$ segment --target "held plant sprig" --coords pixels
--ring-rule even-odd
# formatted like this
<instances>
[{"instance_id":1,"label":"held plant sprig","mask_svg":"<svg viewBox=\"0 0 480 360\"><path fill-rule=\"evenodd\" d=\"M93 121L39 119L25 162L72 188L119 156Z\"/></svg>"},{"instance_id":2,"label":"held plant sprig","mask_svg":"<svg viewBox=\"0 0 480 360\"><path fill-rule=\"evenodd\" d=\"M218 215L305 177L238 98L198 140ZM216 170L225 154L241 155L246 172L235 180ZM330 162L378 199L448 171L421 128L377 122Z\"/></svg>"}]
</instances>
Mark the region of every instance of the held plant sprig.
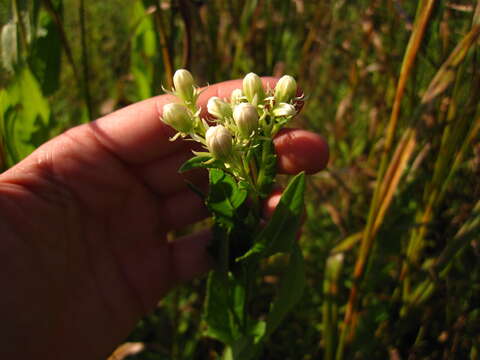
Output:
<instances>
[{"instance_id":1,"label":"held plant sprig","mask_svg":"<svg viewBox=\"0 0 480 360\"><path fill-rule=\"evenodd\" d=\"M164 106L161 120L179 132L171 139L186 138L203 144L204 151L198 152L180 168L181 173L197 167L207 168L209 172L210 188L204 200L214 219L214 236L212 251L217 265L209 275L204 318L207 325L206 335L217 339L226 344L224 359L254 359L261 354L262 344L280 324L285 316L300 298L304 284L303 256L295 240L301 221L304 199L305 181L303 172L292 179L285 190L270 220L266 223L261 217L262 202L271 192L276 176L276 157L273 145L273 136L297 114L296 105L301 98L296 96L297 85L293 77L286 75L281 78L274 89L264 89L261 79L253 72L245 76L241 89L237 89L232 92L230 99L210 98L206 108L213 119L201 118L197 101L200 91L188 70L178 70L173 77L174 88L168 92L179 98L179 103L168 104ZM270 308L266 315L252 308L261 279L260 272L262 260L277 254L286 254L286 263L280 287L270 303Z\"/></svg>"}]
</instances>

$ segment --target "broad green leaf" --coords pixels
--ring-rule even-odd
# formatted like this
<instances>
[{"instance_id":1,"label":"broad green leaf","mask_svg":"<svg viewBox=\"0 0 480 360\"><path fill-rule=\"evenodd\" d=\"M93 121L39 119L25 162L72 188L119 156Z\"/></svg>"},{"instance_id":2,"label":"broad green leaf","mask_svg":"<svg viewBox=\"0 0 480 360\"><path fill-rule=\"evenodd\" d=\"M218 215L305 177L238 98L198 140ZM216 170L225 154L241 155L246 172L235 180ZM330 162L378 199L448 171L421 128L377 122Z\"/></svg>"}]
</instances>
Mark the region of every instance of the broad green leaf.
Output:
<instances>
[{"instance_id":1,"label":"broad green leaf","mask_svg":"<svg viewBox=\"0 0 480 360\"><path fill-rule=\"evenodd\" d=\"M273 303L267 319L267 323L266 336L271 335L281 323L288 313L301 298L305 284L305 266L302 253L298 245L299 244L294 244L290 256L290 261L281 280L281 286L276 298Z\"/></svg>"},{"instance_id":2,"label":"broad green leaf","mask_svg":"<svg viewBox=\"0 0 480 360\"><path fill-rule=\"evenodd\" d=\"M255 245L243 256L237 259L237 261L242 261L254 255L263 257L267 257L280 252L289 252L296 238L297 233L301 223L301 218L304 208L305 174L302 172L293 178L285 190L273 214L271 219L255 240Z\"/></svg>"},{"instance_id":3,"label":"broad green leaf","mask_svg":"<svg viewBox=\"0 0 480 360\"><path fill-rule=\"evenodd\" d=\"M207 292L205 304L205 314L204 319L208 326L206 331L206 335L217 339L227 344L233 344L239 340L242 336L243 313L245 298L245 287L241 284L230 274L226 274L219 271L212 271L209 276L207 284Z\"/></svg>"},{"instance_id":4,"label":"broad green leaf","mask_svg":"<svg viewBox=\"0 0 480 360\"><path fill-rule=\"evenodd\" d=\"M231 324L231 317L229 309L229 291L228 282L226 282L218 271L212 271L208 277L207 288L207 294L206 294L204 319L208 326L204 335L215 338L227 344L231 344L234 342Z\"/></svg>"},{"instance_id":5,"label":"broad green leaf","mask_svg":"<svg viewBox=\"0 0 480 360\"><path fill-rule=\"evenodd\" d=\"M156 32L152 16L148 16L147 10L142 4L142 2L136 1L132 8L132 21L131 26L134 33L131 39L131 72L134 78L137 88L134 100L141 100L152 96L155 85L155 58L157 55L157 49Z\"/></svg>"},{"instance_id":6,"label":"broad green leaf","mask_svg":"<svg viewBox=\"0 0 480 360\"><path fill-rule=\"evenodd\" d=\"M207 201L207 207L213 212L215 216L221 216L229 218L234 218L236 211L244 202L247 196L247 191L238 185L231 175L225 173L221 170L217 169L210 169L210 189Z\"/></svg>"},{"instance_id":7,"label":"broad green leaf","mask_svg":"<svg viewBox=\"0 0 480 360\"><path fill-rule=\"evenodd\" d=\"M16 163L31 153L38 145L46 140L44 132L47 127L50 116L50 111L48 103L42 94L38 83L33 75L27 67L23 67L17 73L12 83L6 90L6 95L2 101L0 112L3 114L6 144L11 162Z\"/></svg>"},{"instance_id":8,"label":"broad green leaf","mask_svg":"<svg viewBox=\"0 0 480 360\"><path fill-rule=\"evenodd\" d=\"M18 60L18 53L17 30L17 25L12 21L10 21L2 27L1 34L1 53L2 63L5 69L12 72Z\"/></svg>"}]
</instances>

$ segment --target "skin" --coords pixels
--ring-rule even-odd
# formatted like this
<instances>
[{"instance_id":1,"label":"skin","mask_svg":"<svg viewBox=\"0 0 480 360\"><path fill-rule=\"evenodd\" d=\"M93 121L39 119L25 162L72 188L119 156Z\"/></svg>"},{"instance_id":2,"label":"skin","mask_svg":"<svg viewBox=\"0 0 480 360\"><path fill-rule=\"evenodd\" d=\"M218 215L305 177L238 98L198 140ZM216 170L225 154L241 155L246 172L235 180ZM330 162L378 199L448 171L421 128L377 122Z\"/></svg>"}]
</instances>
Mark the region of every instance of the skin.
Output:
<instances>
[{"instance_id":1,"label":"skin","mask_svg":"<svg viewBox=\"0 0 480 360\"><path fill-rule=\"evenodd\" d=\"M177 173L178 167L191 156L190 142L169 142L174 132L158 119L163 105L176 100L171 95L163 95L131 105L89 124L76 127L47 142L19 164L0 175L0 257L2 262L0 308L0 351L2 358L29 359L105 359L133 329L139 319L154 308L162 297L174 286L207 272L211 262L205 249L211 236L208 230L169 242L165 239L168 231L180 229L208 216L200 199L188 189L183 177ZM328 151L325 141L318 135L301 130L289 130L280 133L275 140L280 172L292 174L304 170L312 173L325 168ZM241 87L241 81L230 81L210 86L202 94L198 102L204 109L210 96L228 97L232 90ZM203 172L190 172L188 179L202 186L207 181ZM267 213L274 208L276 201L266 201ZM277 79L263 78L273 88Z\"/></svg>"}]
</instances>

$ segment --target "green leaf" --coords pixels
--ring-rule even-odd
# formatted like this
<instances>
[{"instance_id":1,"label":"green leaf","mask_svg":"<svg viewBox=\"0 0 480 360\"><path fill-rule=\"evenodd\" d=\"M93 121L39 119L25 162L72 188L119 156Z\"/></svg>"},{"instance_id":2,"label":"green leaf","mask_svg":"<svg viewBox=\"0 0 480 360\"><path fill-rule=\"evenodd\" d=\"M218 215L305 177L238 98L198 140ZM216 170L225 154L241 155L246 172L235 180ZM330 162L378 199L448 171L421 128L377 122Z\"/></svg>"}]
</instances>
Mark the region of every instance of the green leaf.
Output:
<instances>
[{"instance_id":1,"label":"green leaf","mask_svg":"<svg viewBox=\"0 0 480 360\"><path fill-rule=\"evenodd\" d=\"M197 168L214 168L219 167L219 162L215 161L211 161L213 157L206 155L203 155L199 156L195 156L186 161L179 169L180 174L181 173Z\"/></svg>"},{"instance_id":2,"label":"green leaf","mask_svg":"<svg viewBox=\"0 0 480 360\"><path fill-rule=\"evenodd\" d=\"M50 109L48 103L42 94L38 82L27 67L23 67L17 72L13 81L7 89L2 99L0 111L2 114L4 125L6 147L8 151L9 165L12 165L30 154L38 145L46 140L48 134L46 132L50 118Z\"/></svg>"},{"instance_id":3,"label":"green leaf","mask_svg":"<svg viewBox=\"0 0 480 360\"><path fill-rule=\"evenodd\" d=\"M204 319L208 326L204 335L215 338L227 344L233 344L239 340L242 336L241 328L243 323L243 317L245 301L245 287L241 284L230 274L223 273L219 271L212 271L209 276L207 284L207 292L205 304L205 312Z\"/></svg>"},{"instance_id":4,"label":"green leaf","mask_svg":"<svg viewBox=\"0 0 480 360\"><path fill-rule=\"evenodd\" d=\"M296 235L301 224L301 218L304 208L305 174L302 172L293 178L285 190L277 206L271 219L258 236L253 247L243 256L237 259L237 261L242 261L254 255L264 257L270 256L280 252L289 252L296 239Z\"/></svg>"},{"instance_id":5,"label":"green leaf","mask_svg":"<svg viewBox=\"0 0 480 360\"><path fill-rule=\"evenodd\" d=\"M243 204L247 197L247 190L238 185L232 176L218 169L210 169L210 188L209 195L207 199L207 207L213 212L216 217L220 216L232 219L235 217L237 209Z\"/></svg>"},{"instance_id":6,"label":"green leaf","mask_svg":"<svg viewBox=\"0 0 480 360\"><path fill-rule=\"evenodd\" d=\"M223 279L219 271L212 271L209 276L207 284L207 293L205 303L205 312L204 319L208 326L205 335L219 340L226 344L230 344L234 343L229 308L229 292L228 283Z\"/></svg>"},{"instance_id":7,"label":"green leaf","mask_svg":"<svg viewBox=\"0 0 480 360\"><path fill-rule=\"evenodd\" d=\"M290 259L288 267L286 267L285 273L281 280L281 286L277 296L271 306L270 312L267 319L267 327L265 336L271 335L281 323L288 313L301 298L305 284L305 267L302 253L297 243L295 243L290 254Z\"/></svg>"},{"instance_id":8,"label":"green leaf","mask_svg":"<svg viewBox=\"0 0 480 360\"><path fill-rule=\"evenodd\" d=\"M56 91L59 87L61 51L61 42L60 35L52 18L44 11L40 11L39 16L39 26L41 31L37 31L38 36L35 40L32 46L31 55L29 58L29 62L32 68L32 72L34 73L40 84L44 95L49 95ZM60 9L59 13L63 13Z\"/></svg>"},{"instance_id":9,"label":"green leaf","mask_svg":"<svg viewBox=\"0 0 480 360\"><path fill-rule=\"evenodd\" d=\"M146 16L148 13L147 9L140 1L135 1L132 10L132 22L131 26L134 32L131 39L130 66L130 70L133 76L136 87L136 93L133 100L141 100L152 96L156 85L155 68L157 64L156 58L158 55L155 25L152 16Z\"/></svg>"}]
</instances>

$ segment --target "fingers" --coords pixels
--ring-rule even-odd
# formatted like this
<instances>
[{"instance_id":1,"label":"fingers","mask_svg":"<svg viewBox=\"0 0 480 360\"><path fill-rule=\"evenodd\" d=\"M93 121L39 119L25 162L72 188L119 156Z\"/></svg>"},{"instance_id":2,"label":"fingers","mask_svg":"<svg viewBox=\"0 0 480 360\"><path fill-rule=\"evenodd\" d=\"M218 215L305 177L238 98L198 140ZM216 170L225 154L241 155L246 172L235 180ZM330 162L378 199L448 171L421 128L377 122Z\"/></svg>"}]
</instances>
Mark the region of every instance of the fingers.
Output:
<instances>
[{"instance_id":1,"label":"fingers","mask_svg":"<svg viewBox=\"0 0 480 360\"><path fill-rule=\"evenodd\" d=\"M204 231L186 236L176 240L169 244L171 247L172 263L174 267L174 272L176 275L176 279L180 282L188 281L207 272L212 267L212 261L208 253L207 248L211 239L212 235L210 230L204 230Z\"/></svg>"},{"instance_id":2,"label":"fingers","mask_svg":"<svg viewBox=\"0 0 480 360\"><path fill-rule=\"evenodd\" d=\"M195 193L189 189L172 195L166 198L161 205L162 207L162 222L165 229L171 230L175 230L183 228L188 225L192 224L208 217L209 215L208 211L205 206L203 200Z\"/></svg>"},{"instance_id":3,"label":"fingers","mask_svg":"<svg viewBox=\"0 0 480 360\"><path fill-rule=\"evenodd\" d=\"M205 186L208 182L208 177L206 169L196 169L180 174L178 171L182 164L193 156L192 152L188 148L183 151L179 151L169 156L154 161L148 164L139 166L136 172L155 193L161 196L167 196L188 189L187 181L205 192Z\"/></svg>"},{"instance_id":4,"label":"fingers","mask_svg":"<svg viewBox=\"0 0 480 360\"><path fill-rule=\"evenodd\" d=\"M281 198L282 194L282 189L275 189L265 201L264 204L262 213L263 217L263 218L268 219L272 216Z\"/></svg>"},{"instance_id":5,"label":"fingers","mask_svg":"<svg viewBox=\"0 0 480 360\"><path fill-rule=\"evenodd\" d=\"M328 162L329 154L328 145L323 137L315 133L309 131L298 129L282 129L277 135L274 140L275 149L278 156L277 160L278 172L286 174L296 174L304 170L308 174L313 174L325 168Z\"/></svg>"},{"instance_id":6,"label":"fingers","mask_svg":"<svg viewBox=\"0 0 480 360\"><path fill-rule=\"evenodd\" d=\"M165 242L158 239L152 238L152 243L130 250L126 254L127 258L123 259L125 268L129 270L128 276L139 292L146 313L153 310L157 305L159 299L166 295L166 293L181 282L187 281L208 271L211 266L211 261L207 249L211 237L211 233L208 229L200 232L188 235L180 238L172 242Z\"/></svg>"},{"instance_id":7,"label":"fingers","mask_svg":"<svg viewBox=\"0 0 480 360\"><path fill-rule=\"evenodd\" d=\"M164 104L179 101L174 95L162 95L136 103L97 120L87 125L104 147L126 162L132 164L140 164L149 162L160 157L166 156L184 147L191 146L191 143L179 141L170 142L169 138L175 133L172 129L159 120ZM206 103L211 96L229 97L233 90L242 86L242 80L232 80L205 87L199 98L198 104L206 114ZM276 84L277 78L263 78L264 83L272 87Z\"/></svg>"},{"instance_id":8,"label":"fingers","mask_svg":"<svg viewBox=\"0 0 480 360\"><path fill-rule=\"evenodd\" d=\"M275 211L281 199L283 191L283 189L277 188L271 193L269 197L265 200L262 213L264 219L270 219ZM301 218L301 222L302 226L304 222L306 218L305 209L304 210ZM301 228L297 234L297 241L300 237L302 232Z\"/></svg>"}]
</instances>

